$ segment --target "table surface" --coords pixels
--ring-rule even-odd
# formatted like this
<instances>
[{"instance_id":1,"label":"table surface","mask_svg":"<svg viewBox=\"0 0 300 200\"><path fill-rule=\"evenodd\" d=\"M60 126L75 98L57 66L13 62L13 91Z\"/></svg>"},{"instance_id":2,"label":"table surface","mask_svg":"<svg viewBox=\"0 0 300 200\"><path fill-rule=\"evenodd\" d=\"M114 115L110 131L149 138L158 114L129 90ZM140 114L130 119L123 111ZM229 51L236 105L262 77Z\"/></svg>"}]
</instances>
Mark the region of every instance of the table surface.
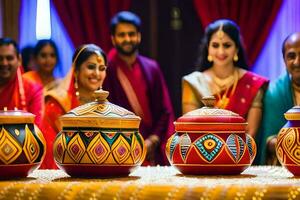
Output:
<instances>
[{"instance_id":1,"label":"table surface","mask_svg":"<svg viewBox=\"0 0 300 200\"><path fill-rule=\"evenodd\" d=\"M141 167L126 177L96 178L73 178L69 176L61 170L36 170L26 178L10 180L0 180L0 199L60 199L128 199L132 200L139 199L253 199L300 199L300 177L295 177L282 167L266 166L253 166L249 168L240 175L232 176L192 176L183 175L174 168L157 166L158 167Z\"/></svg>"}]
</instances>

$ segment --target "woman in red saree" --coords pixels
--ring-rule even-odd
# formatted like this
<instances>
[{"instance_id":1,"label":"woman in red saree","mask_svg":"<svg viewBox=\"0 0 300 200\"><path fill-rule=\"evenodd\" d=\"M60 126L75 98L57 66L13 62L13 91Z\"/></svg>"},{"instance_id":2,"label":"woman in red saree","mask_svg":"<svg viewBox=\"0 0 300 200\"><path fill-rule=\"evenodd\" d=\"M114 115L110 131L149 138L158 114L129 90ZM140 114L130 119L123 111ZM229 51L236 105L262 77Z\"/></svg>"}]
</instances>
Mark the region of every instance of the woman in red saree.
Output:
<instances>
[{"instance_id":1,"label":"woman in red saree","mask_svg":"<svg viewBox=\"0 0 300 200\"><path fill-rule=\"evenodd\" d=\"M45 115L43 123L44 124L44 128L43 132L47 142L47 152L44 160L40 168L47 169L52 169L57 167L54 161L52 151L54 139L61 128L58 118L70 110L78 106L94 100L93 95L94 91L102 87L102 84L106 75L106 66L107 62L105 53L103 52L101 48L93 44L89 44L78 47L73 56L73 66L66 78L56 87L46 92L45 97Z\"/></svg>"},{"instance_id":2,"label":"woman in red saree","mask_svg":"<svg viewBox=\"0 0 300 200\"><path fill-rule=\"evenodd\" d=\"M182 98L183 113L202 107L201 98L205 96L210 96L212 95L216 97L216 107L230 110L237 113L246 119L248 123L248 133L254 137L258 129L262 114L262 103L263 95L267 85L268 81L264 78L246 70L248 69L240 35L239 28L235 23L229 20L222 19L212 23L206 28L204 37L202 41L198 67L199 66L200 70L183 77L182 85L183 89Z\"/></svg>"}]
</instances>

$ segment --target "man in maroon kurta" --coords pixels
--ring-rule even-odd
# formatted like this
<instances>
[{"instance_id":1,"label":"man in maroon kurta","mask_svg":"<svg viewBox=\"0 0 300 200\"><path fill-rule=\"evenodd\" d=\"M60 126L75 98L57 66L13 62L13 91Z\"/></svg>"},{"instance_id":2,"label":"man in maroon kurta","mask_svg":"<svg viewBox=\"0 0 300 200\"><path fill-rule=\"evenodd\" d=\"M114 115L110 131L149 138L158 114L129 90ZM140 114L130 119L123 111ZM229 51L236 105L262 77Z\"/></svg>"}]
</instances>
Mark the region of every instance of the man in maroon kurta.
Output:
<instances>
[{"instance_id":1,"label":"man in maroon kurta","mask_svg":"<svg viewBox=\"0 0 300 200\"><path fill-rule=\"evenodd\" d=\"M109 99L111 102L126 108L142 118L140 127L140 131L144 138L147 149L146 163L153 165L158 164L162 165L167 164L165 153L165 144L168 137L172 134L174 130L173 126L174 116L172 107L167 88L161 71L158 65L154 60L145 57L138 54L138 47L141 41L140 24L140 18L131 12L123 11L112 18L111 25L111 36L112 42L115 48L110 51L108 58L109 63L107 70L107 76L104 83L104 88L110 92Z\"/></svg>"},{"instance_id":2,"label":"man in maroon kurta","mask_svg":"<svg viewBox=\"0 0 300 200\"><path fill-rule=\"evenodd\" d=\"M14 109L23 110L32 113L36 115L35 122L41 128L42 115L43 111L43 93L42 86L34 83L22 77L21 68L20 69L21 61L21 56L16 42L11 39L7 38L0 38L0 102L0 110L16 110Z\"/></svg>"}]
</instances>

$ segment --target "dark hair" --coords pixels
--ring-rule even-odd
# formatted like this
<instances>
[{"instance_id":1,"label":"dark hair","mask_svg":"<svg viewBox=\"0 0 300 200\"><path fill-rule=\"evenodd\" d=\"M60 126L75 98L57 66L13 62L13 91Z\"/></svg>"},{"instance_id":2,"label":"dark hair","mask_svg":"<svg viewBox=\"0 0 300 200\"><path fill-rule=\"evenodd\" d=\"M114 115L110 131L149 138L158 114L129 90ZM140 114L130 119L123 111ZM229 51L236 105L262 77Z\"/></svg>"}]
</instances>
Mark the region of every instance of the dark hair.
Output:
<instances>
[{"instance_id":1,"label":"dark hair","mask_svg":"<svg viewBox=\"0 0 300 200\"><path fill-rule=\"evenodd\" d=\"M10 38L0 38L0 46L5 46L3 45L7 46L11 44L14 46L16 54L17 54L18 57L20 53L19 47L16 41Z\"/></svg>"},{"instance_id":2,"label":"dark hair","mask_svg":"<svg viewBox=\"0 0 300 200\"><path fill-rule=\"evenodd\" d=\"M123 11L118 13L111 19L110 27L110 31L113 36L115 34L116 26L120 23L126 23L131 24L135 26L138 32L140 32L141 28L141 21L139 17L135 14L131 12L127 11Z\"/></svg>"},{"instance_id":3,"label":"dark hair","mask_svg":"<svg viewBox=\"0 0 300 200\"><path fill-rule=\"evenodd\" d=\"M204 36L202 39L200 47L199 56L199 57L196 64L198 70L200 71L204 71L212 66L212 63L207 60L209 43L213 34L218 31L221 25L223 25L223 26L222 30L233 40L235 44L238 49L238 61L234 62L236 66L244 69L248 69L248 65L246 61L245 51L243 46L239 28L237 24L230 20L226 19L221 19L216 21L215 21L207 26L205 30Z\"/></svg>"},{"instance_id":4,"label":"dark hair","mask_svg":"<svg viewBox=\"0 0 300 200\"><path fill-rule=\"evenodd\" d=\"M29 45L30 46L27 46L23 48L22 48L21 52L22 58L22 65L25 71L25 72L29 70L29 67L34 67L32 66L28 66L28 65L30 61L33 57L34 47Z\"/></svg>"},{"instance_id":5,"label":"dark hair","mask_svg":"<svg viewBox=\"0 0 300 200\"><path fill-rule=\"evenodd\" d=\"M82 63L88 59L91 55L96 54L97 54L98 51L103 57L105 62L105 65L107 65L107 58L105 52L98 46L94 44L84 44L86 45L82 45L76 49L75 53L73 54L72 61L75 66L75 70L78 71Z\"/></svg>"},{"instance_id":6,"label":"dark hair","mask_svg":"<svg viewBox=\"0 0 300 200\"><path fill-rule=\"evenodd\" d=\"M35 44L33 55L34 53L34 57L37 57L40 52L45 46L50 45L54 50L55 56L56 54L57 61L57 63L59 59L58 58L58 50L56 45L54 41L50 39L41 39L43 40L39 40L36 45Z\"/></svg>"}]
</instances>

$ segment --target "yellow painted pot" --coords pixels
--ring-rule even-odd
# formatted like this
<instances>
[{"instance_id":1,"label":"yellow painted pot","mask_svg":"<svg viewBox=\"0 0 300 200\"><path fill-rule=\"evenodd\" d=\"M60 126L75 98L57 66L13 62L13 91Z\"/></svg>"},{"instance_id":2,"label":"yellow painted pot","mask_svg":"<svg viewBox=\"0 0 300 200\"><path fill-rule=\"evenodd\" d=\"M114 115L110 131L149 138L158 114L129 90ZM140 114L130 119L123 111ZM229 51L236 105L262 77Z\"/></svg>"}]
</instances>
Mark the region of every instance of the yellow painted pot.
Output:
<instances>
[{"instance_id":1,"label":"yellow painted pot","mask_svg":"<svg viewBox=\"0 0 300 200\"><path fill-rule=\"evenodd\" d=\"M141 165L146 155L146 151L143 137L139 132L140 118L133 113L125 109L111 103L106 100L109 92L100 90L95 93L97 100L78 107L72 110L60 118L63 128L56 138L54 145L54 157L57 165L67 173L72 176L126 176L137 167Z\"/></svg>"},{"instance_id":2,"label":"yellow painted pot","mask_svg":"<svg viewBox=\"0 0 300 200\"><path fill-rule=\"evenodd\" d=\"M35 169L39 167L45 155L46 143L42 133L34 123L34 115L30 113L18 110L16 111L12 111L0 111L0 168L0 178L14 178L25 177Z\"/></svg>"}]
</instances>

